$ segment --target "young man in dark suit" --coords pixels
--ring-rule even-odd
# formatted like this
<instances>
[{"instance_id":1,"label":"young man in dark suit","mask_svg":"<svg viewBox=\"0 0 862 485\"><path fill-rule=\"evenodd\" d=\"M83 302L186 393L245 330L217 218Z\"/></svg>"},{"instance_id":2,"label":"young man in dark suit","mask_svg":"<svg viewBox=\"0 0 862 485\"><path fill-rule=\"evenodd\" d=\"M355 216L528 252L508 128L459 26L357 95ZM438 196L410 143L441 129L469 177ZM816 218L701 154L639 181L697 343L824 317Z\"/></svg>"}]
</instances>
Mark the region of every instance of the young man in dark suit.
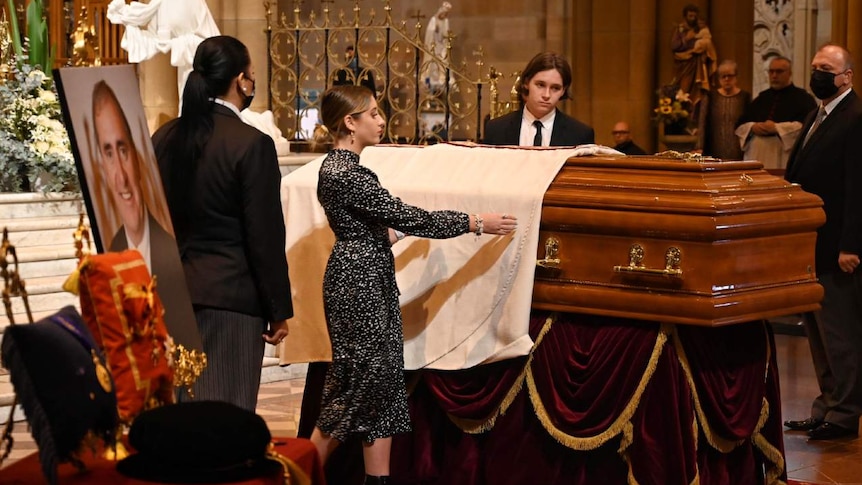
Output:
<instances>
[{"instance_id":1,"label":"young man in dark suit","mask_svg":"<svg viewBox=\"0 0 862 485\"><path fill-rule=\"evenodd\" d=\"M559 101L570 98L569 92L572 80L572 70L566 59L556 53L546 52L537 55L527 64L516 87L521 94L523 109L488 121L485 130L484 144L493 145L550 146L571 146L595 143L595 137L593 128L565 114L556 107Z\"/></svg>"},{"instance_id":2,"label":"young man in dark suit","mask_svg":"<svg viewBox=\"0 0 862 485\"><path fill-rule=\"evenodd\" d=\"M821 394L814 400L809 419L785 421L785 426L794 430L806 430L813 441L857 435L862 406L862 274L859 270L862 243L862 101L852 89L852 61L848 50L836 45L826 45L817 52L812 60L811 89L820 101L818 109L809 114L789 159L786 180L800 184L803 189L823 199L827 222L817 230L815 257L817 276L825 291L821 311L803 316Z\"/></svg>"}]
</instances>

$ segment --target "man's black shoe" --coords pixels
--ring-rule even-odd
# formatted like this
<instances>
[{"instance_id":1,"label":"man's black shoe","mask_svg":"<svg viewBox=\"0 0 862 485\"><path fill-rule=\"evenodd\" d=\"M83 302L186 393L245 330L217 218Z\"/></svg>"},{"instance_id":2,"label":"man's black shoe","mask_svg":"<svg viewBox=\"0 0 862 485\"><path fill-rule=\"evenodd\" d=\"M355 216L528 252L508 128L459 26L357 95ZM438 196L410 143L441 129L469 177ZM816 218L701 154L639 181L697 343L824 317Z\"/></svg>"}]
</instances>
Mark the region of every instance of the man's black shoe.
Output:
<instances>
[{"instance_id":1,"label":"man's black shoe","mask_svg":"<svg viewBox=\"0 0 862 485\"><path fill-rule=\"evenodd\" d=\"M784 422L784 426L792 430L799 431L809 431L815 429L823 423L823 420L810 417L804 420L787 420Z\"/></svg>"},{"instance_id":2,"label":"man's black shoe","mask_svg":"<svg viewBox=\"0 0 862 485\"><path fill-rule=\"evenodd\" d=\"M855 436L857 433L853 430L846 428L827 422L823 422L820 426L808 432L809 440L828 440L851 436Z\"/></svg>"}]
</instances>

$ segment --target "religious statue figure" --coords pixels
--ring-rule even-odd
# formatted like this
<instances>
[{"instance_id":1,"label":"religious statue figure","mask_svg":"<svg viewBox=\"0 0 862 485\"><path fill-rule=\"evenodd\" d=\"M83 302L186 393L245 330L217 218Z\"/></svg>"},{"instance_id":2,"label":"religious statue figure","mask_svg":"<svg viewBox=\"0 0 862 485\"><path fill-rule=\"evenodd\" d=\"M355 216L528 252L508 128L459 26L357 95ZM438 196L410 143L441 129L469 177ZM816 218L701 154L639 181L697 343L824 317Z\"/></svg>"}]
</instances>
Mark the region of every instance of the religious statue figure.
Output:
<instances>
[{"instance_id":1,"label":"religious statue figure","mask_svg":"<svg viewBox=\"0 0 862 485\"><path fill-rule=\"evenodd\" d=\"M449 33L449 24L448 15L453 6L448 1L444 1L436 13L430 19L426 29L424 43L427 50L434 53L437 57L444 60L444 63L434 61L430 61L425 64L421 77L429 89L433 93L441 93L446 82L446 69L448 62L448 57L447 44Z\"/></svg>"},{"instance_id":2,"label":"religious statue figure","mask_svg":"<svg viewBox=\"0 0 862 485\"><path fill-rule=\"evenodd\" d=\"M194 55L198 45L206 38L221 34L213 19L205 0L151 0L149 4L136 1L126 4L125 0L112 0L108 7L107 17L113 24L125 25L125 33L121 41L121 47L128 52L129 62L136 63L152 58L158 53L170 53L172 65L178 68L178 93L181 100L185 82L192 69Z\"/></svg>"},{"instance_id":3,"label":"religious statue figure","mask_svg":"<svg viewBox=\"0 0 862 485\"><path fill-rule=\"evenodd\" d=\"M711 34L707 25L699 17L699 10L697 6L691 4L684 6L683 13L684 21L679 24L674 32L671 42L671 46L674 56L674 84L687 93L696 109L700 100L710 89L710 80L716 69L717 54L711 38Z\"/></svg>"}]
</instances>

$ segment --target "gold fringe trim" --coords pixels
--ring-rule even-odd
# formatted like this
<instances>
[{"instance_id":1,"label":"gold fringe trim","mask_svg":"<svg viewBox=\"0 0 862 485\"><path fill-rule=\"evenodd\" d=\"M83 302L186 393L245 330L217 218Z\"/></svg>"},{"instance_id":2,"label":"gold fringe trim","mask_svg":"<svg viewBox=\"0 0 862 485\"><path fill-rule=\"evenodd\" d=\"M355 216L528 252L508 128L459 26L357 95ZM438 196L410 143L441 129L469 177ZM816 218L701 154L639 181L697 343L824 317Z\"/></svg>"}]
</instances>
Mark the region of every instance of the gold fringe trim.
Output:
<instances>
[{"instance_id":1,"label":"gold fringe trim","mask_svg":"<svg viewBox=\"0 0 862 485\"><path fill-rule=\"evenodd\" d=\"M630 419L639 405L641 396L654 373L668 337L667 330L664 323L659 330L651 356L646 369L631 399L622 412L606 430L592 437L580 438L565 433L554 425L544 406L538 393L532 373L528 372L526 378L531 399L537 416L543 426L550 435L561 444L575 450L583 451L596 449L612 438L625 430L627 425L631 429ZM621 454L626 451L621 449Z\"/></svg>"},{"instance_id":2,"label":"gold fringe trim","mask_svg":"<svg viewBox=\"0 0 862 485\"><path fill-rule=\"evenodd\" d=\"M766 463L766 485L786 485L785 482L779 479L785 468L785 460L780 451L775 447L762 435L761 430L765 425L769 417L769 402L765 397L763 400L759 419L751 438L753 445L762 452L766 459L772 463Z\"/></svg>"},{"instance_id":3,"label":"gold fringe trim","mask_svg":"<svg viewBox=\"0 0 862 485\"><path fill-rule=\"evenodd\" d=\"M628 447L633 443L633 425L628 421L624 426L621 439L620 445L618 452L626 464L627 468L627 481L628 485L639 485L639 482L635 478L632 466L630 454L628 452Z\"/></svg>"},{"instance_id":4,"label":"gold fringe trim","mask_svg":"<svg viewBox=\"0 0 862 485\"><path fill-rule=\"evenodd\" d=\"M772 461L772 466L766 466L766 485L787 485L787 483L779 478L785 472L785 460L780 451L775 447L759 432L752 435L752 441L756 448L760 450L768 460Z\"/></svg>"},{"instance_id":5,"label":"gold fringe trim","mask_svg":"<svg viewBox=\"0 0 862 485\"><path fill-rule=\"evenodd\" d=\"M771 462L771 466L767 463L766 470L766 485L787 485L785 481L780 480L780 476L784 473L786 465L785 459L781 452L766 439L761 432L767 421L769 416L769 401L764 397L762 405L760 417L755 430L752 435L751 440L755 447L761 451L766 459ZM766 371L764 375L764 382L768 381L768 376L772 370L770 366L773 351L769 338L767 326L764 324L762 327L765 334L765 340L767 348L766 357Z\"/></svg>"},{"instance_id":6,"label":"gold fringe trim","mask_svg":"<svg viewBox=\"0 0 862 485\"><path fill-rule=\"evenodd\" d=\"M671 330L675 348L687 382L691 390L693 400L696 414L708 443L715 449L723 453L728 453L746 441L745 439L733 441L729 440L717 435L711 428L707 420L700 401L694 381L692 371L684 349L676 331L676 327L672 325Z\"/></svg>"},{"instance_id":7,"label":"gold fringe trim","mask_svg":"<svg viewBox=\"0 0 862 485\"><path fill-rule=\"evenodd\" d=\"M728 453L746 441L746 439L735 441L728 440L716 435L709 426L702 408L693 379L693 374L686 355L674 326L672 332L679 360L692 393L696 414L696 421L694 426L695 438L695 449L698 449L697 440L699 434L697 428L698 421L702 427L708 443L715 449L723 453ZM750 438L755 447L761 451L766 459L771 463L766 463L766 485L788 485L779 478L785 471L785 461L780 451L775 447L762 435L761 431L769 417L769 401L764 397L762 402L758 420L755 429ZM766 371L764 375L764 381L766 381L771 370L770 363L773 351L767 334L765 341L766 345ZM768 332L765 325L762 326L764 333Z\"/></svg>"},{"instance_id":8,"label":"gold fringe trim","mask_svg":"<svg viewBox=\"0 0 862 485\"><path fill-rule=\"evenodd\" d=\"M538 347L557 319L557 313L552 313L546 320L535 341L524 367L501 402L500 406L487 417L483 419L474 420L463 418L459 418L450 414L448 416L450 420L462 431L469 434L481 434L493 428L498 418L504 415L522 389L524 380L531 365L534 351Z\"/></svg>"},{"instance_id":9,"label":"gold fringe trim","mask_svg":"<svg viewBox=\"0 0 862 485\"><path fill-rule=\"evenodd\" d=\"M695 453L695 458L694 462L695 470L695 476L690 485L699 485L699 465L697 459L697 451L699 448L699 428L697 418L697 416L692 416L692 425L691 429L693 434L693 441Z\"/></svg>"}]
</instances>

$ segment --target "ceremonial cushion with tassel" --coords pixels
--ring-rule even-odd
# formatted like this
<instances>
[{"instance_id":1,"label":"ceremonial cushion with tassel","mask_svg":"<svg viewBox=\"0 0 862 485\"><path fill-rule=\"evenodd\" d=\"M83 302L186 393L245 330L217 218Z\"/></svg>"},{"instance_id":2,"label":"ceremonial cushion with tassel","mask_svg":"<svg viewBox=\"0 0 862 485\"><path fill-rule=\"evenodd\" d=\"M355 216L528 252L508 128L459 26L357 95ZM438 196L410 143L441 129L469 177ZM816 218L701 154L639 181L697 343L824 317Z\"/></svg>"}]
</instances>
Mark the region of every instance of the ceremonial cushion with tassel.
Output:
<instances>
[{"instance_id":1,"label":"ceremonial cushion with tassel","mask_svg":"<svg viewBox=\"0 0 862 485\"><path fill-rule=\"evenodd\" d=\"M163 319L164 310L156 290L156 280L150 277L146 264L137 249L89 256L83 259L78 268L68 279L63 288L80 296L81 312L97 343L105 351L108 367L116 384L117 404L121 422L129 426L143 410L174 402L173 373L169 362L173 347Z\"/></svg>"},{"instance_id":2,"label":"ceremonial cushion with tassel","mask_svg":"<svg viewBox=\"0 0 862 485\"><path fill-rule=\"evenodd\" d=\"M71 462L83 468L79 455L88 446L94 449L100 446L100 441L109 446L113 445L118 422L116 397L113 382L91 333L74 307L68 306L51 316L32 324L11 325L4 331L2 343L2 363L9 371L13 386L27 417L31 432L39 450L39 458L46 481L52 485L57 483L57 464L64 462Z\"/></svg>"}]
</instances>

